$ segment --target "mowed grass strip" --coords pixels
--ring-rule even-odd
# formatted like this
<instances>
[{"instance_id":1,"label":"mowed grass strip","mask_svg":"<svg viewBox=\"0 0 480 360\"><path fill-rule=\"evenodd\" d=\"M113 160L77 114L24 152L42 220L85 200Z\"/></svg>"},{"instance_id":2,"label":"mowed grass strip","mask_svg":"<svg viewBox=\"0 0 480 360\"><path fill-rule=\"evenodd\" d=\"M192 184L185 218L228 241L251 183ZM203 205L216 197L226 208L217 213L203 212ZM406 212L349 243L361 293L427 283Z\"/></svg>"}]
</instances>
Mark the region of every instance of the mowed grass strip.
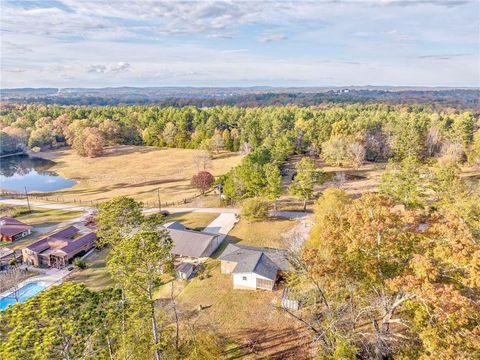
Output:
<instances>
[{"instance_id":1,"label":"mowed grass strip","mask_svg":"<svg viewBox=\"0 0 480 360\"><path fill-rule=\"evenodd\" d=\"M101 201L120 195L127 195L146 202L150 206L157 205L157 189L160 189L160 196L163 203L181 202L186 198L191 198L199 192L190 185L191 177L198 171L194 160L200 154L202 150L186 149L164 149L142 146L115 146L107 148L103 156L96 158L88 158L79 156L72 149L63 149L37 154L39 156L52 160L57 163L48 170L56 172L64 177L79 181L74 187L51 194L52 199L59 198L63 201L68 202L81 201L85 203ZM239 164L242 156L235 153L225 153L215 154L207 170L215 176L219 176L227 172L233 167Z\"/></svg>"},{"instance_id":2,"label":"mowed grass strip","mask_svg":"<svg viewBox=\"0 0 480 360\"><path fill-rule=\"evenodd\" d=\"M83 212L77 211L70 211L57 209L31 208L31 212L29 212L28 208L23 206L3 205L0 209L0 216L4 216L13 217L29 225L40 227L49 226L66 221L74 219L81 216Z\"/></svg>"}]
</instances>

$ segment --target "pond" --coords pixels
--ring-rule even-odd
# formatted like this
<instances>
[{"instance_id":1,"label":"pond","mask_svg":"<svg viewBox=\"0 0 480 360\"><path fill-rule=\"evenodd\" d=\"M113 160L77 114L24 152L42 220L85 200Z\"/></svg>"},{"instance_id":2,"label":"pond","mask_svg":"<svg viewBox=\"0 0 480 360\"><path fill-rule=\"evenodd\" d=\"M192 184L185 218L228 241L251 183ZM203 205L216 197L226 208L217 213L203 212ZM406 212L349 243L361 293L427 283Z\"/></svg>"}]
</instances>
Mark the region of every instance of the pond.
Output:
<instances>
[{"instance_id":1,"label":"pond","mask_svg":"<svg viewBox=\"0 0 480 360\"><path fill-rule=\"evenodd\" d=\"M55 163L52 161L35 157L30 157L27 155L19 155L0 159L0 188L7 190L12 190L18 192L24 192L26 187L29 192L34 191L47 192L73 187L76 183L74 180L66 179L52 171L48 171Z\"/></svg>"}]
</instances>

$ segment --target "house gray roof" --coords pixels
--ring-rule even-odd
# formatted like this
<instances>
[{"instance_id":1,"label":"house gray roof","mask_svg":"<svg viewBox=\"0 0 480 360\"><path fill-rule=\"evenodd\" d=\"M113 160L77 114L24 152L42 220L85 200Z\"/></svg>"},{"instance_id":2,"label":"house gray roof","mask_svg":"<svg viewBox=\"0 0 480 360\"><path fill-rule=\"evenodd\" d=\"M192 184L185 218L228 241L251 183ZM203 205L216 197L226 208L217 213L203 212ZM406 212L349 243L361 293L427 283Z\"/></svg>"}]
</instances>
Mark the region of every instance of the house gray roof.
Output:
<instances>
[{"instance_id":1,"label":"house gray roof","mask_svg":"<svg viewBox=\"0 0 480 360\"><path fill-rule=\"evenodd\" d=\"M229 244L222 254L219 258L221 260L237 263L232 273L239 273L252 272L270 279L275 280L278 270L288 270L290 266L287 259L287 252L284 250L269 248L262 248L247 246L233 244Z\"/></svg>"},{"instance_id":2,"label":"house gray roof","mask_svg":"<svg viewBox=\"0 0 480 360\"><path fill-rule=\"evenodd\" d=\"M188 273L192 271L193 269L193 265L190 263L182 262L176 269L176 271L179 273Z\"/></svg>"},{"instance_id":3,"label":"house gray roof","mask_svg":"<svg viewBox=\"0 0 480 360\"><path fill-rule=\"evenodd\" d=\"M177 255L197 258L205 256L205 251L218 235L204 232L184 229L176 229L169 227L171 228L166 228L168 231L173 242L171 253Z\"/></svg>"},{"instance_id":4,"label":"house gray roof","mask_svg":"<svg viewBox=\"0 0 480 360\"><path fill-rule=\"evenodd\" d=\"M173 222L166 223L165 222L164 227L168 229L185 230L186 228L183 224L177 221L173 221Z\"/></svg>"}]
</instances>

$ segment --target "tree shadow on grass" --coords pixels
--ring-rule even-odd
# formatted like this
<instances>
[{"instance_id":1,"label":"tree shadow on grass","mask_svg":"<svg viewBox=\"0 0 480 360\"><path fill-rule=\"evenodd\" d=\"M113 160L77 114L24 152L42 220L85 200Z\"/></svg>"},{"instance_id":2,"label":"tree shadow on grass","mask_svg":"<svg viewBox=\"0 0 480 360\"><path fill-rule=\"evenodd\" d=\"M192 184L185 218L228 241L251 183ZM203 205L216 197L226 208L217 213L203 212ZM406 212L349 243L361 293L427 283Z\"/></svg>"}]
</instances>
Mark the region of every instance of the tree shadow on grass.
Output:
<instances>
[{"instance_id":1,"label":"tree shadow on grass","mask_svg":"<svg viewBox=\"0 0 480 360\"><path fill-rule=\"evenodd\" d=\"M224 358L229 360L240 359L253 356L257 359L307 359L311 358L310 350L310 343L308 338L301 329L293 328L280 329L278 330L268 328L264 329L247 329L235 335L235 338L240 338L242 343L229 349L223 354Z\"/></svg>"}]
</instances>

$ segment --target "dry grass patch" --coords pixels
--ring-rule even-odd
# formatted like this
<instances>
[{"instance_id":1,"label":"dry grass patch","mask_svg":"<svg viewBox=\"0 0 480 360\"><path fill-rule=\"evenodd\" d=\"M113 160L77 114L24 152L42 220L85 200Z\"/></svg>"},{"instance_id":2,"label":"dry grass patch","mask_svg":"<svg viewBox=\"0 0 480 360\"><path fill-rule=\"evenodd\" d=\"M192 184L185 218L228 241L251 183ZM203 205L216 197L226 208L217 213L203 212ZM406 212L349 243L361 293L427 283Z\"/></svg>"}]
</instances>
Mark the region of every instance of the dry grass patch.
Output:
<instances>
[{"instance_id":1,"label":"dry grass patch","mask_svg":"<svg viewBox=\"0 0 480 360\"><path fill-rule=\"evenodd\" d=\"M211 259L207 261L203 281L197 275L183 290L178 297L182 312L194 317L196 324L211 328L225 338L238 344L224 354L225 359L234 358L238 352L249 355L253 358L308 358L308 339L304 335L304 330L283 312L275 309L282 292L279 290L271 292L263 291L237 290L233 289L230 275L220 273L220 261ZM198 309L201 304L204 310Z\"/></svg>"},{"instance_id":2,"label":"dry grass patch","mask_svg":"<svg viewBox=\"0 0 480 360\"><path fill-rule=\"evenodd\" d=\"M20 221L32 226L41 227L51 226L62 222L74 219L82 215L83 213L79 211L70 211L53 209L33 208L31 212L29 212L27 207L10 205L2 205L0 208L0 216L7 216L14 217Z\"/></svg>"},{"instance_id":3,"label":"dry grass patch","mask_svg":"<svg viewBox=\"0 0 480 360\"><path fill-rule=\"evenodd\" d=\"M229 233L227 237L226 241L245 245L262 247L285 248L284 235L286 234L298 224L298 220L279 218L273 218L265 221L251 222L241 219Z\"/></svg>"},{"instance_id":4,"label":"dry grass patch","mask_svg":"<svg viewBox=\"0 0 480 360\"><path fill-rule=\"evenodd\" d=\"M181 213L177 213L166 216L165 221L166 222L178 221L187 227L192 229L201 230L211 223L211 222L220 215L217 213L207 213L183 212Z\"/></svg>"},{"instance_id":5,"label":"dry grass patch","mask_svg":"<svg viewBox=\"0 0 480 360\"><path fill-rule=\"evenodd\" d=\"M77 269L68 276L68 280L83 283L92 290L97 291L113 286L114 284L112 279L106 268L106 259L109 251L108 247L99 251L95 250L91 255L86 258L87 268L83 270Z\"/></svg>"},{"instance_id":6,"label":"dry grass patch","mask_svg":"<svg viewBox=\"0 0 480 360\"><path fill-rule=\"evenodd\" d=\"M160 192L162 202L178 202L196 195L197 191L190 186L190 179L197 171L194 161L195 156L199 154L200 150L184 149L161 149L153 147L137 146L115 146L107 148L104 156L96 158L87 158L78 156L72 149L66 149L40 153L39 156L55 161L56 163L50 170L56 172L64 177L77 180L78 184L71 188L56 192L53 196L59 196L66 202L79 201L102 201L118 195L127 195L146 202L149 206L157 205L157 188ZM242 156L232 153L222 153L215 155L208 170L215 176L222 175L240 162Z\"/></svg>"}]
</instances>

